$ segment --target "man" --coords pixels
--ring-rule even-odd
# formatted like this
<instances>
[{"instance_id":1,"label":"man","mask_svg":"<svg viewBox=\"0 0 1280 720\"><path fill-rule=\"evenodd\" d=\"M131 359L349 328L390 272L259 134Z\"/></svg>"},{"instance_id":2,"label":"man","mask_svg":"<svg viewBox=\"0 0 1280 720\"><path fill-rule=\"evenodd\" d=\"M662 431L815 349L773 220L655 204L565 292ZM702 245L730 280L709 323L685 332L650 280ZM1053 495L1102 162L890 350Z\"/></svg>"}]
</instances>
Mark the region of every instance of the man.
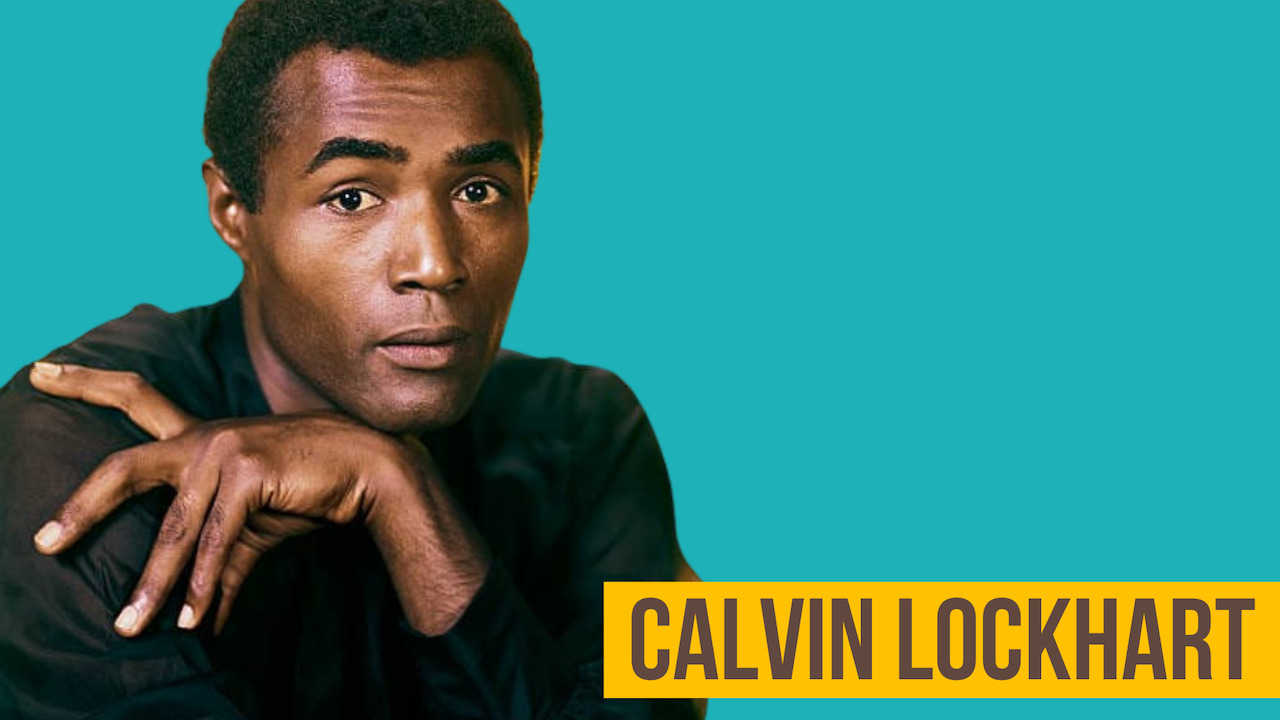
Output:
<instances>
[{"instance_id":1,"label":"man","mask_svg":"<svg viewBox=\"0 0 1280 720\"><path fill-rule=\"evenodd\" d=\"M249 0L235 15L211 69L204 131L213 156L203 167L212 224L245 265L243 283L228 301L171 315L145 306L86 335L13 379L0 397L0 715L30 717L607 717L692 716L691 704L601 700L601 582L672 579L683 565L676 546L669 484L653 432L630 391L607 372L498 350L525 254L541 131L539 87L528 47L507 12L491 0Z\"/></svg>"}]
</instances>

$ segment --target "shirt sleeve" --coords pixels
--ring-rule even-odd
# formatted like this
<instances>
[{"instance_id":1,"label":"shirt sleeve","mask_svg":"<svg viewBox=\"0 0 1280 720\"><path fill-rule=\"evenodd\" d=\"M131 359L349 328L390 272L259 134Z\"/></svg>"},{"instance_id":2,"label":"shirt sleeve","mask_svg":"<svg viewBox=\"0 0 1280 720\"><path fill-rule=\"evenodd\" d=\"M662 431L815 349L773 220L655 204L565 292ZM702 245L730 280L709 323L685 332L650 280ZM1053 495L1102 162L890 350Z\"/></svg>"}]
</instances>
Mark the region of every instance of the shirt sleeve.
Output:
<instances>
[{"instance_id":1,"label":"shirt sleeve","mask_svg":"<svg viewBox=\"0 0 1280 720\"><path fill-rule=\"evenodd\" d=\"M602 696L602 613L603 581L674 580L675 526L669 479L654 432L634 395L618 377L592 368L576 389L574 407L587 409L575 418L570 467L576 507L563 539L568 582L554 596L559 613L572 619L553 637L546 625L532 610L506 568L495 562L483 586L455 627L440 637L427 637L403 626L421 681L423 704L432 717L467 718L696 718L692 703L686 700L604 700Z\"/></svg>"},{"instance_id":2,"label":"shirt sleeve","mask_svg":"<svg viewBox=\"0 0 1280 720\"><path fill-rule=\"evenodd\" d=\"M240 718L230 678L215 673L199 635L176 629L178 593L142 637L129 640L115 635L114 617L124 605L146 560L171 491L159 490L126 503L70 550L54 558L37 554L31 537L108 454L148 439L119 413L46 396L31 388L24 369L0 394L0 716L30 718L105 717Z\"/></svg>"}]
</instances>

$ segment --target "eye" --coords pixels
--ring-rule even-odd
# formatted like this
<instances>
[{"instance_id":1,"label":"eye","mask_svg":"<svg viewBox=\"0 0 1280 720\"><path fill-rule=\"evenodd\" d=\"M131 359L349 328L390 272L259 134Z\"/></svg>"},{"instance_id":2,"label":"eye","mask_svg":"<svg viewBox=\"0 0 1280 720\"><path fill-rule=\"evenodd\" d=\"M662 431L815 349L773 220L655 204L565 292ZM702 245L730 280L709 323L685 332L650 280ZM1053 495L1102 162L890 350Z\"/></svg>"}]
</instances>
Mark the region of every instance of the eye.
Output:
<instances>
[{"instance_id":1,"label":"eye","mask_svg":"<svg viewBox=\"0 0 1280 720\"><path fill-rule=\"evenodd\" d=\"M362 189L349 188L340 191L328 198L325 202L326 206L338 212L347 214L360 212L382 204L383 200L370 192Z\"/></svg>"},{"instance_id":2,"label":"eye","mask_svg":"<svg viewBox=\"0 0 1280 720\"><path fill-rule=\"evenodd\" d=\"M467 203L479 205L490 205L498 201L505 192L493 183L488 181L473 181L461 187L455 196Z\"/></svg>"}]
</instances>

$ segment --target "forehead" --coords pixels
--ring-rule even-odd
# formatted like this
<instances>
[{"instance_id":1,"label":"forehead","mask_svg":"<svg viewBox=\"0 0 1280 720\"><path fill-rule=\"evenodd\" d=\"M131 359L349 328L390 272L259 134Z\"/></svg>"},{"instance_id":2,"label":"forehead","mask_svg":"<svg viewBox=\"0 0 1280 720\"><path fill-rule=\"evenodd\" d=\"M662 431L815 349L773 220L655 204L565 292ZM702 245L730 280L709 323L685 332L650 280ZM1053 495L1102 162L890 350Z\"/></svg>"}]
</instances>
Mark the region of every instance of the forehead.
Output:
<instances>
[{"instance_id":1,"label":"forehead","mask_svg":"<svg viewBox=\"0 0 1280 720\"><path fill-rule=\"evenodd\" d=\"M521 97L507 70L487 54L475 54L453 59L435 58L413 65L401 65L385 61L361 50L337 51L324 45L304 50L289 60L273 86L271 109L276 140L266 159L269 166L271 156L311 153L331 137L352 137L379 140L429 154L479 142L503 139L517 148L528 168L529 137Z\"/></svg>"}]
</instances>

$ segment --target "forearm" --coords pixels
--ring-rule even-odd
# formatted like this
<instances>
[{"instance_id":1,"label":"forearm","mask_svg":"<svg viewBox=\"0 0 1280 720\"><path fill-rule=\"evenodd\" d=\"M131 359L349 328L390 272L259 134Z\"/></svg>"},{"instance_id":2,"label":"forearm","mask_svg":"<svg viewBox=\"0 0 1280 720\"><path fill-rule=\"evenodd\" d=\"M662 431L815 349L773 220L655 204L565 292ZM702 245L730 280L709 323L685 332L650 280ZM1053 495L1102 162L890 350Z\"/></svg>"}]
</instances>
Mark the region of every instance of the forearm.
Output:
<instances>
[{"instance_id":1,"label":"forearm","mask_svg":"<svg viewBox=\"0 0 1280 720\"><path fill-rule=\"evenodd\" d=\"M428 636L441 635L454 626L485 581L490 562L487 547L453 500L429 455L414 441L410 441L378 476L366 517L366 524L386 566L408 624L417 631Z\"/></svg>"}]
</instances>

